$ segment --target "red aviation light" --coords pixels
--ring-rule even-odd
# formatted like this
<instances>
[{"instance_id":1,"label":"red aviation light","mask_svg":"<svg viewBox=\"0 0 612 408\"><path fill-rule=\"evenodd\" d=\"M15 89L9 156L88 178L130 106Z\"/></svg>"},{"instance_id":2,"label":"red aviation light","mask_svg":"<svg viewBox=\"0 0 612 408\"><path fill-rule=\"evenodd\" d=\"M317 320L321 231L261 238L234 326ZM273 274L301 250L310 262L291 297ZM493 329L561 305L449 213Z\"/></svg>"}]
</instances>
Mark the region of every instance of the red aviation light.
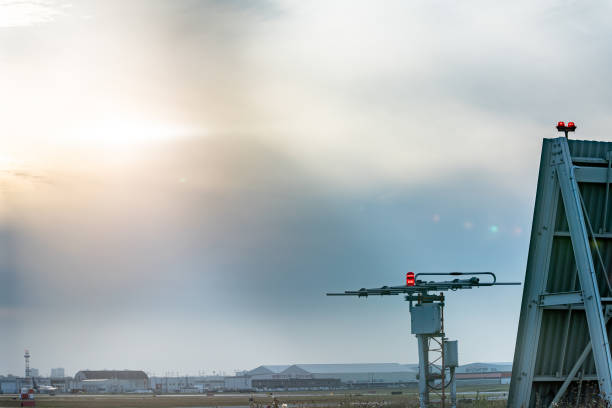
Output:
<instances>
[{"instance_id":1,"label":"red aviation light","mask_svg":"<svg viewBox=\"0 0 612 408\"><path fill-rule=\"evenodd\" d=\"M565 123L563 121L559 121L557 125L557 127L565 127Z\"/></svg>"},{"instance_id":2,"label":"red aviation light","mask_svg":"<svg viewBox=\"0 0 612 408\"><path fill-rule=\"evenodd\" d=\"M415 275L413 272L410 272L406 273L406 286L415 286Z\"/></svg>"}]
</instances>

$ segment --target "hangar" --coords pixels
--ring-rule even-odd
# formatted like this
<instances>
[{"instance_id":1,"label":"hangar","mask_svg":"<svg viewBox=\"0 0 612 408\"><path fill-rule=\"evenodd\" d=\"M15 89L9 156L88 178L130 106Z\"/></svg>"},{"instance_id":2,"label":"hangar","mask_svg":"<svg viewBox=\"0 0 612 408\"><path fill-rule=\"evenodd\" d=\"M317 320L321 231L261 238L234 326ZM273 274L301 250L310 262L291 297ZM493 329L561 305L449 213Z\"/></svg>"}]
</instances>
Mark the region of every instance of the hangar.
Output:
<instances>
[{"instance_id":1,"label":"hangar","mask_svg":"<svg viewBox=\"0 0 612 408\"><path fill-rule=\"evenodd\" d=\"M111 393L132 392L142 390L148 390L150 387L149 378L145 372L138 370L84 370L76 373L73 388L79 389L88 392L97 393L95 392Z\"/></svg>"}]
</instances>

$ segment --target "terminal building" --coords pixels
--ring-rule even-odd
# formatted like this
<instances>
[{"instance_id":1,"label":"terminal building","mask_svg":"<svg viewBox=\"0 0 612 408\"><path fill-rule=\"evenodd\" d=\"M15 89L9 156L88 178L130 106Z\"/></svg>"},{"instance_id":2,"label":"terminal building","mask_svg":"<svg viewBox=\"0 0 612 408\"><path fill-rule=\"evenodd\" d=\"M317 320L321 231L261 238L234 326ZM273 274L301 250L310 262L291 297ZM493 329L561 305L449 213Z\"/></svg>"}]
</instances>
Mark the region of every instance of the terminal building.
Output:
<instances>
[{"instance_id":1,"label":"terminal building","mask_svg":"<svg viewBox=\"0 0 612 408\"><path fill-rule=\"evenodd\" d=\"M73 389L91 393L116 393L146 391L150 389L150 383L147 374L142 371L130 370L84 370L76 373L74 378Z\"/></svg>"}]
</instances>

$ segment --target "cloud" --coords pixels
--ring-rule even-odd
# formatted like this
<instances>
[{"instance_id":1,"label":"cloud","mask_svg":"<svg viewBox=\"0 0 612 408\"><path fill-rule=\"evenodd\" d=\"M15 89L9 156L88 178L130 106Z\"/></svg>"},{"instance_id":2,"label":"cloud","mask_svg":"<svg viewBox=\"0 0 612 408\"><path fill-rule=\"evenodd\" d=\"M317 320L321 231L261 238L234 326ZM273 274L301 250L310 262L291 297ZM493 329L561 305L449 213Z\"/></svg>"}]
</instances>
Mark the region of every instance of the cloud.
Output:
<instances>
[{"instance_id":1,"label":"cloud","mask_svg":"<svg viewBox=\"0 0 612 408\"><path fill-rule=\"evenodd\" d=\"M385 7L374 7L368 2L297 2L245 4L206 2L140 3L105 2L79 6L78 12L94 12L91 20L66 22L50 33L25 35L31 48L26 56L10 55L16 73L6 88L14 93L6 131L31 144L51 134L56 143L39 151L38 157L65 156L79 144L89 157L100 145L100 137L89 136L86 127L122 118L127 128L145 118L155 118L156 124L170 124L212 133L240 133L267 140L289 152L323 182L344 188L367 188L380 183L418 180L421 174L439 178L459 167L498 172L502 184L517 190L539 156L540 137L556 135L551 125L559 119L575 120L588 138L606 118L610 90L604 86L608 61L605 42L610 29L599 16L606 13L607 5L546 2L536 6L522 2L493 7L483 2L452 6L426 2L387 2ZM26 120L34 109L39 120L33 122ZM44 62L45 72L28 68ZM38 100L44 109L33 107L31 101Z\"/></svg>"},{"instance_id":2,"label":"cloud","mask_svg":"<svg viewBox=\"0 0 612 408\"><path fill-rule=\"evenodd\" d=\"M12 296L6 306L30 325L21 325L12 341L36 348L42 363L51 365L49 345L30 340L38 329L49 333L48 341L71 370L119 362L113 343L99 343L108 333L121 332L136 354L130 359L121 358L122 364L140 365L150 347L174 347L178 339L165 335L158 338L152 334L157 321L193 326L206 320L211 327L239 337L239 326L253 334L252 345L260 351L257 358L241 352L225 353L222 360L193 350L191 362L178 355L185 368L195 373L202 365L248 367L269 358L362 360L389 359L393 357L364 354L356 347L340 352L337 346L353 333L353 303L340 304L324 297L324 292L397 283L408 268L415 270L493 269L505 276L516 276L514 268L499 263L502 254L518 254L525 244L510 233L520 198L501 192L489 178L468 173L457 174L428 186L399 184L365 192L331 189L275 144L245 136L211 135L207 137L166 143L125 173L125 167L110 173L103 167L88 178L65 176L31 195L13 214L14 227L19 233L12 255L13 281L5 284L27 288L28 296ZM304 343L310 330L330 330L329 353L316 352ZM66 331L84 331L91 343L84 347L64 346ZM361 313L385 313L379 325L395 316L399 306L392 302ZM485 226L490 217L499 220L507 232L500 239L490 236ZM192 330L203 349L220 346L201 329ZM460 221L468 216L476 221L469 241ZM282 332L273 344L266 340L266 332ZM155 360L145 368L160 371L165 363ZM348 321L342 333L336 323L340 315ZM438 223L432 222L432 210L441 215ZM502 239L512 239L514 251ZM99 347L99 354L93 355L90 347ZM329 315L329 309L337 309L339 315ZM480 252L477 262L469 255ZM483 205L496 210L482 212ZM148 347L137 346L146 340ZM380 341L374 335L368 341ZM512 337L511 325L506 334Z\"/></svg>"},{"instance_id":3,"label":"cloud","mask_svg":"<svg viewBox=\"0 0 612 408\"><path fill-rule=\"evenodd\" d=\"M42 365L58 365L48 356L59 355L72 370L109 364L142 368L152 346L185 350L177 359L185 370L198 370L202 365L245 368L270 361L395 361L409 334L406 327L397 328L407 311L395 302L342 302L322 296L327 291L395 283L405 271L492 270L505 280L521 279L527 252L529 229L542 137L553 137L556 120L576 120L581 138L604 138L610 104L607 3L505 3L385 2L384 8L369 2L78 2L60 22L0 30L4 117L0 124L4 154L12 165L1 168L4 204L2 232L10 256L3 260L3 287L22 288L29 296L4 295L0 317L15 333L5 360L12 370L21 367L21 357L11 351L20 343L33 342ZM516 288L453 299L464 314L499 321L482 304L495 301L504 315L499 347L486 356L475 346L478 330L457 313L454 331L465 343L465 359L510 360L520 299ZM236 342L246 332L257 355L237 347L213 357L201 350L225 350L214 329ZM104 346L108 334L122 333L128 352L116 351L116 339ZM84 335L98 354L85 345L75 351L70 336ZM364 319L377 326L373 333L362 333ZM188 342L173 334L188 326ZM161 371L165 362L155 360L148 368ZM416 352L406 351L403 361L416 361ZM155 337L161 321L169 333ZM381 338L389 326L399 335Z\"/></svg>"},{"instance_id":4,"label":"cloud","mask_svg":"<svg viewBox=\"0 0 612 408\"><path fill-rule=\"evenodd\" d=\"M70 3L61 1L47 0L28 1L12 0L4 0L0 2L0 28L11 28L29 26L45 23L53 22L59 17L65 15L65 10L70 7Z\"/></svg>"}]
</instances>

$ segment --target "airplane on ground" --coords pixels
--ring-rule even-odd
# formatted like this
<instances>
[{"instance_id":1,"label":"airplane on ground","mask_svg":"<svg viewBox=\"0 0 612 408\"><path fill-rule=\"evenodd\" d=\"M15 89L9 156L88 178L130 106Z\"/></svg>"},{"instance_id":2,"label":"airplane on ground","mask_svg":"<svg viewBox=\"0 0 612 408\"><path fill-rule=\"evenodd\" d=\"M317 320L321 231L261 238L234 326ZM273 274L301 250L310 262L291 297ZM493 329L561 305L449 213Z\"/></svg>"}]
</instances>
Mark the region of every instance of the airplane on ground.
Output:
<instances>
[{"instance_id":1,"label":"airplane on ground","mask_svg":"<svg viewBox=\"0 0 612 408\"><path fill-rule=\"evenodd\" d=\"M44 394L54 395L57 391L57 387L56 387L49 385L45 385L37 384L36 379L32 377L33 384L33 388L36 392L41 394L46 393Z\"/></svg>"}]
</instances>

